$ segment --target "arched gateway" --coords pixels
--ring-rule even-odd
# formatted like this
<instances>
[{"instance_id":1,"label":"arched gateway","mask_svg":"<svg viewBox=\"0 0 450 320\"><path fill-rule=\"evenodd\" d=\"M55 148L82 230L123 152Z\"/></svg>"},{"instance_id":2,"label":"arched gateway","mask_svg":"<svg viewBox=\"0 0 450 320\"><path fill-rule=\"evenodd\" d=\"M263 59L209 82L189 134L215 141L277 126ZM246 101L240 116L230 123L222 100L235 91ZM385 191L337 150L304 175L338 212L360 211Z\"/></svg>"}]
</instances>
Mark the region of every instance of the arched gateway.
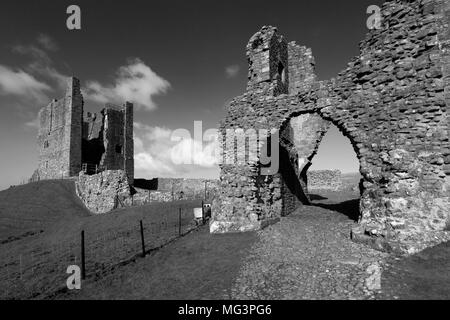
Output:
<instances>
[{"instance_id":1,"label":"arched gateway","mask_svg":"<svg viewBox=\"0 0 450 320\"><path fill-rule=\"evenodd\" d=\"M347 68L335 78L328 81L317 81L314 71L314 59L310 49L288 42L272 27L264 27L251 38L247 46L247 55L249 63L249 79L246 93L232 101L220 128L222 134L235 129L272 131L272 136L266 143L272 151L270 163L261 161L264 154L258 152L255 160L235 163L226 162L221 165L221 188L214 205L210 229L211 233L238 232L260 229L308 202L307 185L305 178L309 163L331 121L352 141L360 163L360 172L362 176L359 225L353 231L353 238L383 250L409 251L416 245L448 229L450 220L450 158L448 109L450 102L450 0L428 0L414 1L396 0L384 3L382 10L382 29L371 31L360 45L360 55L350 62ZM234 159L251 148L252 141L246 141L244 150L224 147L224 157ZM261 135L255 144L264 141Z\"/></svg>"}]
</instances>

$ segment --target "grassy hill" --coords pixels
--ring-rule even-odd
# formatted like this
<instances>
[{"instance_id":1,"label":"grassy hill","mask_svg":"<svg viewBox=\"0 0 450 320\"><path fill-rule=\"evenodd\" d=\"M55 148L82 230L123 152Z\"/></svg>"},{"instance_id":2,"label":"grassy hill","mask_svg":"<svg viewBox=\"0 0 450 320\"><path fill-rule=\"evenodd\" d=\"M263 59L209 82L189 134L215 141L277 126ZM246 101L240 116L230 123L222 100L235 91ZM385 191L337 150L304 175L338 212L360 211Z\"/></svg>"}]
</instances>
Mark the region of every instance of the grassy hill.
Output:
<instances>
[{"instance_id":1,"label":"grassy hill","mask_svg":"<svg viewBox=\"0 0 450 320\"><path fill-rule=\"evenodd\" d=\"M73 180L49 180L13 187L0 192L0 241L5 241L10 237L19 237L23 235L38 232L47 229L56 223L90 216L90 213L75 193L75 185Z\"/></svg>"},{"instance_id":2,"label":"grassy hill","mask_svg":"<svg viewBox=\"0 0 450 320\"><path fill-rule=\"evenodd\" d=\"M88 277L96 277L141 254L142 250L139 223L143 220L146 250L154 249L179 237L180 225L182 233L188 233L193 227L193 208L201 206L201 200L191 201L177 201L169 203L154 203L144 206L118 209L108 214L98 215L91 214L75 194L74 180L55 180L40 182L19 186L0 192L0 298L43 298L64 287L67 277L66 270L69 265L75 264L80 265L81 255L80 232L85 231L86 261Z\"/></svg>"}]
</instances>

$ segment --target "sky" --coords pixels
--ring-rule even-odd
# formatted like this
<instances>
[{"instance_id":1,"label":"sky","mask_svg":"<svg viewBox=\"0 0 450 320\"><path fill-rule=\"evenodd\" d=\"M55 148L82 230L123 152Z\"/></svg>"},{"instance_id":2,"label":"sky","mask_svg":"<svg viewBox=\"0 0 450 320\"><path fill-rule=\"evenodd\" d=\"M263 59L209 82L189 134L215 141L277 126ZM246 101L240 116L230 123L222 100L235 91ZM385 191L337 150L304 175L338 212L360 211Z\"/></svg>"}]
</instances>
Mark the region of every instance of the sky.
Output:
<instances>
[{"instance_id":1,"label":"sky","mask_svg":"<svg viewBox=\"0 0 450 320\"><path fill-rule=\"evenodd\" d=\"M247 65L245 47L250 37L264 25L275 25L287 39L312 48L317 63L316 70L321 81L337 75L358 52L359 43L367 32L366 21L368 17L366 10L369 5L380 5L384 1L370 0L336 1L330 0L264 1L260 0L224 1L174 1L136 0L120 1L92 0L86 1L44 0L38 1L2 0L0 7L0 190L30 177L37 166L36 136L38 111L53 99L62 97L66 78L73 75L81 80L85 99L85 110L98 111L106 101L119 103L131 99L135 104L135 154L136 178L165 177L218 177L218 169L200 158L196 165L175 165L170 162L171 156L179 154L187 146L170 140L175 129L188 129L193 135L194 121L202 121L203 130L217 128L219 122L225 115L225 106L232 99L245 91L247 76ZM327 133L313 162L313 169L340 169L345 172L358 171L358 163L348 140L334 128ZM66 25L68 6L76 4L81 8L81 30L69 30Z\"/></svg>"}]
</instances>

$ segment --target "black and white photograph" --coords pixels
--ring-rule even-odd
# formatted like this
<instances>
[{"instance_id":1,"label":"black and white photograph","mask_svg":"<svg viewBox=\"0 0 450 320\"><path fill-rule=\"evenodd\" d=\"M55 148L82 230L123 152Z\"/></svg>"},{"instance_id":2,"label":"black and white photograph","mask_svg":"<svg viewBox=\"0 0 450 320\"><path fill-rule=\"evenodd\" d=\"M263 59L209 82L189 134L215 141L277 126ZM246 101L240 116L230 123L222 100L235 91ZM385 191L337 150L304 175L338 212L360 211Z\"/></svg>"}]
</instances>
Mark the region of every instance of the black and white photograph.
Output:
<instances>
[{"instance_id":1,"label":"black and white photograph","mask_svg":"<svg viewBox=\"0 0 450 320\"><path fill-rule=\"evenodd\" d=\"M270 318L281 314L284 303L356 301L450 300L450 0L243 0L239 1L195 0L41 0L3 0L0 4L0 307L11 300L123 300L166 301L164 315L185 319Z\"/></svg>"}]
</instances>

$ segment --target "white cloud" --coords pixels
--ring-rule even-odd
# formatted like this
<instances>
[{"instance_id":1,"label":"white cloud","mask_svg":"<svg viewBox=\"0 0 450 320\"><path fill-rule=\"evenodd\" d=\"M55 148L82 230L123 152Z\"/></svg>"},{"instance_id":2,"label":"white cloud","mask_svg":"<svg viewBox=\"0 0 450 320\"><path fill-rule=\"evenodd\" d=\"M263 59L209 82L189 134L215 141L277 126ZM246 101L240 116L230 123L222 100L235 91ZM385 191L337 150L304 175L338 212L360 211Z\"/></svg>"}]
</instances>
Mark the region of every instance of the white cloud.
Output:
<instances>
[{"instance_id":1,"label":"white cloud","mask_svg":"<svg viewBox=\"0 0 450 320\"><path fill-rule=\"evenodd\" d=\"M21 97L23 99L30 100L35 99L38 103L43 103L48 100L48 96L44 93L52 88L45 83L38 80L32 75L20 69L14 70L6 66L0 65L0 94L5 95L13 95Z\"/></svg>"},{"instance_id":2,"label":"white cloud","mask_svg":"<svg viewBox=\"0 0 450 320\"><path fill-rule=\"evenodd\" d=\"M225 68L225 74L227 78L233 78L235 77L239 74L240 70L240 66L238 65L230 65Z\"/></svg>"},{"instance_id":3,"label":"white cloud","mask_svg":"<svg viewBox=\"0 0 450 320\"><path fill-rule=\"evenodd\" d=\"M176 164L194 164L198 166L205 167L214 167L216 160L214 156L215 144L210 142L211 143L206 143L193 140L192 138L188 138L180 141L171 148L170 153L171 151L172 161Z\"/></svg>"},{"instance_id":4,"label":"white cloud","mask_svg":"<svg viewBox=\"0 0 450 320\"><path fill-rule=\"evenodd\" d=\"M46 34L40 33L37 38L37 42L45 49L49 51L55 51L59 50L59 48L55 41L48 35Z\"/></svg>"},{"instance_id":5,"label":"white cloud","mask_svg":"<svg viewBox=\"0 0 450 320\"><path fill-rule=\"evenodd\" d=\"M33 129L39 129L40 124L40 120L39 117L35 117L35 118L25 123L25 127Z\"/></svg>"},{"instance_id":6,"label":"white cloud","mask_svg":"<svg viewBox=\"0 0 450 320\"><path fill-rule=\"evenodd\" d=\"M134 123L135 135L135 166L138 173L148 178L153 177L180 177L197 171L200 169L207 169L216 168L214 155L215 147L215 142L208 141L201 143L189 137L177 141L174 137L174 131L163 127L153 127L139 123Z\"/></svg>"},{"instance_id":7,"label":"white cloud","mask_svg":"<svg viewBox=\"0 0 450 320\"><path fill-rule=\"evenodd\" d=\"M173 167L169 165L165 162L160 159L154 157L149 153L142 152L135 155L135 166L136 170L139 170L144 172L152 177L162 177L175 174L176 172Z\"/></svg>"},{"instance_id":8,"label":"white cloud","mask_svg":"<svg viewBox=\"0 0 450 320\"><path fill-rule=\"evenodd\" d=\"M166 80L159 76L148 66L139 59L135 59L125 66L120 67L117 72L117 76L113 85L104 85L97 81L88 81L86 90L87 98L100 103L110 102L115 103L122 103L125 101L133 102L136 106L149 110L154 110L156 106L153 100L154 96L166 93L170 87L170 83Z\"/></svg>"},{"instance_id":9,"label":"white cloud","mask_svg":"<svg viewBox=\"0 0 450 320\"><path fill-rule=\"evenodd\" d=\"M37 60L44 60L40 62L50 63L51 61L47 51L53 52L59 50L58 46L54 40L49 36L45 34L39 34L34 44L27 45L23 45L19 44L12 47L12 51L23 55L28 55Z\"/></svg>"},{"instance_id":10,"label":"white cloud","mask_svg":"<svg viewBox=\"0 0 450 320\"><path fill-rule=\"evenodd\" d=\"M12 47L12 51L19 54L23 55L27 55L33 58L33 59L42 63L48 64L52 62L48 54L42 49L36 46L32 45L17 45Z\"/></svg>"},{"instance_id":11,"label":"white cloud","mask_svg":"<svg viewBox=\"0 0 450 320\"><path fill-rule=\"evenodd\" d=\"M60 72L53 66L54 64L48 53L49 51L52 52L59 50L59 48L55 41L49 36L45 34L40 34L36 40L37 45L33 44L29 45L17 45L12 48L13 52L23 55L31 56L32 60L26 68L27 71L37 76L43 77L55 84L54 87L64 90L69 76Z\"/></svg>"}]
</instances>

